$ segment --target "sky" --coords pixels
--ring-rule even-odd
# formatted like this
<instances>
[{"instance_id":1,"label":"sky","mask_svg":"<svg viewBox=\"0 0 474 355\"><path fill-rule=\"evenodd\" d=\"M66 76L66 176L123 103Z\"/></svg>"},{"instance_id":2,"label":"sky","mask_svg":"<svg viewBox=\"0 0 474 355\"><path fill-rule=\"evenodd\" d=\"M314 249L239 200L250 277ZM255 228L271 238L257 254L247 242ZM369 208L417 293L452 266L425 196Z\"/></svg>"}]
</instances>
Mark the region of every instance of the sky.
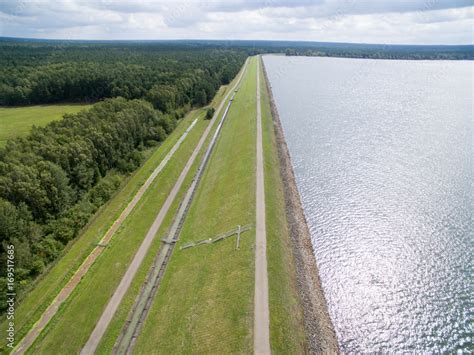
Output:
<instances>
[{"instance_id":1,"label":"sky","mask_svg":"<svg viewBox=\"0 0 474 355\"><path fill-rule=\"evenodd\" d=\"M109 40L122 39L126 40L183 39L203 39L290 40L392 44L473 44L474 12L474 0L270 0L155 0L0 0L0 36L57 39L104 39Z\"/></svg>"}]
</instances>

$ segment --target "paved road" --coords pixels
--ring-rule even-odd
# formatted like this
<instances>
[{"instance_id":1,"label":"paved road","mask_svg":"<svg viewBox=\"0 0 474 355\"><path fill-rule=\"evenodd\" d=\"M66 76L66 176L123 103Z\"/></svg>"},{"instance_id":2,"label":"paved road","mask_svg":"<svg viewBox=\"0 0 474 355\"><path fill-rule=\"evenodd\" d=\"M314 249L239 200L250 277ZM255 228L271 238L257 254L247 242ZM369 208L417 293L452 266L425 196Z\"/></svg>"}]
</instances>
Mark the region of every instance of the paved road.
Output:
<instances>
[{"instance_id":1,"label":"paved road","mask_svg":"<svg viewBox=\"0 0 474 355\"><path fill-rule=\"evenodd\" d=\"M257 163L256 170L256 243L255 258L255 288L254 311L254 354L270 354L269 327L268 281L267 266L266 241L266 229L264 177L264 164L262 134L261 101L260 103L260 57L257 55L257 90L256 94L257 106L257 124L256 159Z\"/></svg>"},{"instance_id":2,"label":"paved road","mask_svg":"<svg viewBox=\"0 0 474 355\"><path fill-rule=\"evenodd\" d=\"M53 317L63 302L68 298L82 278L88 271L90 267L102 252L105 246L110 240L147 190L157 176L167 164L196 123L198 119L195 119L174 145L164 158L137 192L133 198L112 225L103 237L98 244L86 258L65 286L61 290L57 296L26 335L19 343L12 354L19 354L23 353L30 347L41 332Z\"/></svg>"},{"instance_id":3,"label":"paved road","mask_svg":"<svg viewBox=\"0 0 474 355\"><path fill-rule=\"evenodd\" d=\"M80 354L93 354L119 306L133 279L147 253L156 234L161 226L162 222L182 185L208 135L225 103L239 83L245 70L246 63L240 73L238 79L221 102L216 112L211 121L193 152L177 181L162 207L139 248L115 292L112 296L88 340Z\"/></svg>"}]
</instances>

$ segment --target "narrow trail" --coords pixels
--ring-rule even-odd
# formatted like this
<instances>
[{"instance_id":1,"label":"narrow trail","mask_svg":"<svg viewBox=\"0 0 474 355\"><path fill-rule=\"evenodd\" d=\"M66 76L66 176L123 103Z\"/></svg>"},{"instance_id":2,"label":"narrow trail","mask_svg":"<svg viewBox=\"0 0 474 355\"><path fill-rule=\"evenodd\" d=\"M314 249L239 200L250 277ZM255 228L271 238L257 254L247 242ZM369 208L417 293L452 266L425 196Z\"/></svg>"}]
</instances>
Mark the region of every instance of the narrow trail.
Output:
<instances>
[{"instance_id":1,"label":"narrow trail","mask_svg":"<svg viewBox=\"0 0 474 355\"><path fill-rule=\"evenodd\" d=\"M254 311L254 354L270 354L269 316L268 287L267 259L266 248L266 214L264 180L264 167L262 122L261 113L260 90L260 57L257 55L257 88L256 92L257 110L257 130L256 151L257 155L256 164L256 237L255 260L255 288Z\"/></svg>"},{"instance_id":2,"label":"narrow trail","mask_svg":"<svg viewBox=\"0 0 474 355\"><path fill-rule=\"evenodd\" d=\"M68 298L85 274L87 273L91 266L103 251L105 247L130 213L135 207L139 201L158 175L165 167L197 122L196 118L186 130L140 188L133 198L105 234L96 246L86 258L71 278L48 307L37 322L33 326L21 341L17 345L12 354L22 354L30 347L42 331L57 312L63 302Z\"/></svg>"},{"instance_id":3,"label":"narrow trail","mask_svg":"<svg viewBox=\"0 0 474 355\"><path fill-rule=\"evenodd\" d=\"M226 101L240 83L248 63L246 62L243 67L236 82L221 102L212 119L181 173L176 183L171 191L144 239L122 279L119 285L109 301L87 342L81 351L81 354L93 354L101 340L106 330L126 293L129 288L153 241L164 219L176 197L184 181L198 154L205 142Z\"/></svg>"}]
</instances>

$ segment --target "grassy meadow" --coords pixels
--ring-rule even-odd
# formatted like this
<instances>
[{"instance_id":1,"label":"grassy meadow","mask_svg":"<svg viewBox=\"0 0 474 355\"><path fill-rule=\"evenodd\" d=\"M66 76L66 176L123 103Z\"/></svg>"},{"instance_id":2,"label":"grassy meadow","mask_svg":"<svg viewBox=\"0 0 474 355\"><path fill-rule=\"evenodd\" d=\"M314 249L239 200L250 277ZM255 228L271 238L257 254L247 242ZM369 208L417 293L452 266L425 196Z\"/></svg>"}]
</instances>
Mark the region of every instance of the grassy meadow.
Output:
<instances>
[{"instance_id":1,"label":"grassy meadow","mask_svg":"<svg viewBox=\"0 0 474 355\"><path fill-rule=\"evenodd\" d=\"M30 131L33 125L41 127L52 121L63 119L64 114L73 114L90 107L90 105L72 104L66 105L62 104L56 105L44 105L21 107L0 107L0 147L5 146L7 140L10 139L27 135Z\"/></svg>"}]
</instances>

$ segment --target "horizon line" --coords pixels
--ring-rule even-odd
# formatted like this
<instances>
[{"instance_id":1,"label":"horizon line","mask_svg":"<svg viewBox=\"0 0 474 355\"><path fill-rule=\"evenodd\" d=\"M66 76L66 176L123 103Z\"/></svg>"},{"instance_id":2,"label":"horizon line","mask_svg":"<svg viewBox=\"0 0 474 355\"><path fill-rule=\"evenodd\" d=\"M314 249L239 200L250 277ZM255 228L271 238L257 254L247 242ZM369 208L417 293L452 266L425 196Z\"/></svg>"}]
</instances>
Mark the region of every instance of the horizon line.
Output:
<instances>
[{"instance_id":1,"label":"horizon line","mask_svg":"<svg viewBox=\"0 0 474 355\"><path fill-rule=\"evenodd\" d=\"M8 39L9 40L35 41L82 42L187 42L202 42L206 41L221 42L268 42L291 43L304 43L327 44L350 45L388 46L438 47L458 47L462 46L467 47L474 47L474 43L466 44L400 44L376 43L354 42L336 42L328 41L306 40L285 40L263 39L204 39L188 38L166 39L78 39L56 38L41 38L27 37L5 36L0 36L0 40Z\"/></svg>"}]
</instances>

